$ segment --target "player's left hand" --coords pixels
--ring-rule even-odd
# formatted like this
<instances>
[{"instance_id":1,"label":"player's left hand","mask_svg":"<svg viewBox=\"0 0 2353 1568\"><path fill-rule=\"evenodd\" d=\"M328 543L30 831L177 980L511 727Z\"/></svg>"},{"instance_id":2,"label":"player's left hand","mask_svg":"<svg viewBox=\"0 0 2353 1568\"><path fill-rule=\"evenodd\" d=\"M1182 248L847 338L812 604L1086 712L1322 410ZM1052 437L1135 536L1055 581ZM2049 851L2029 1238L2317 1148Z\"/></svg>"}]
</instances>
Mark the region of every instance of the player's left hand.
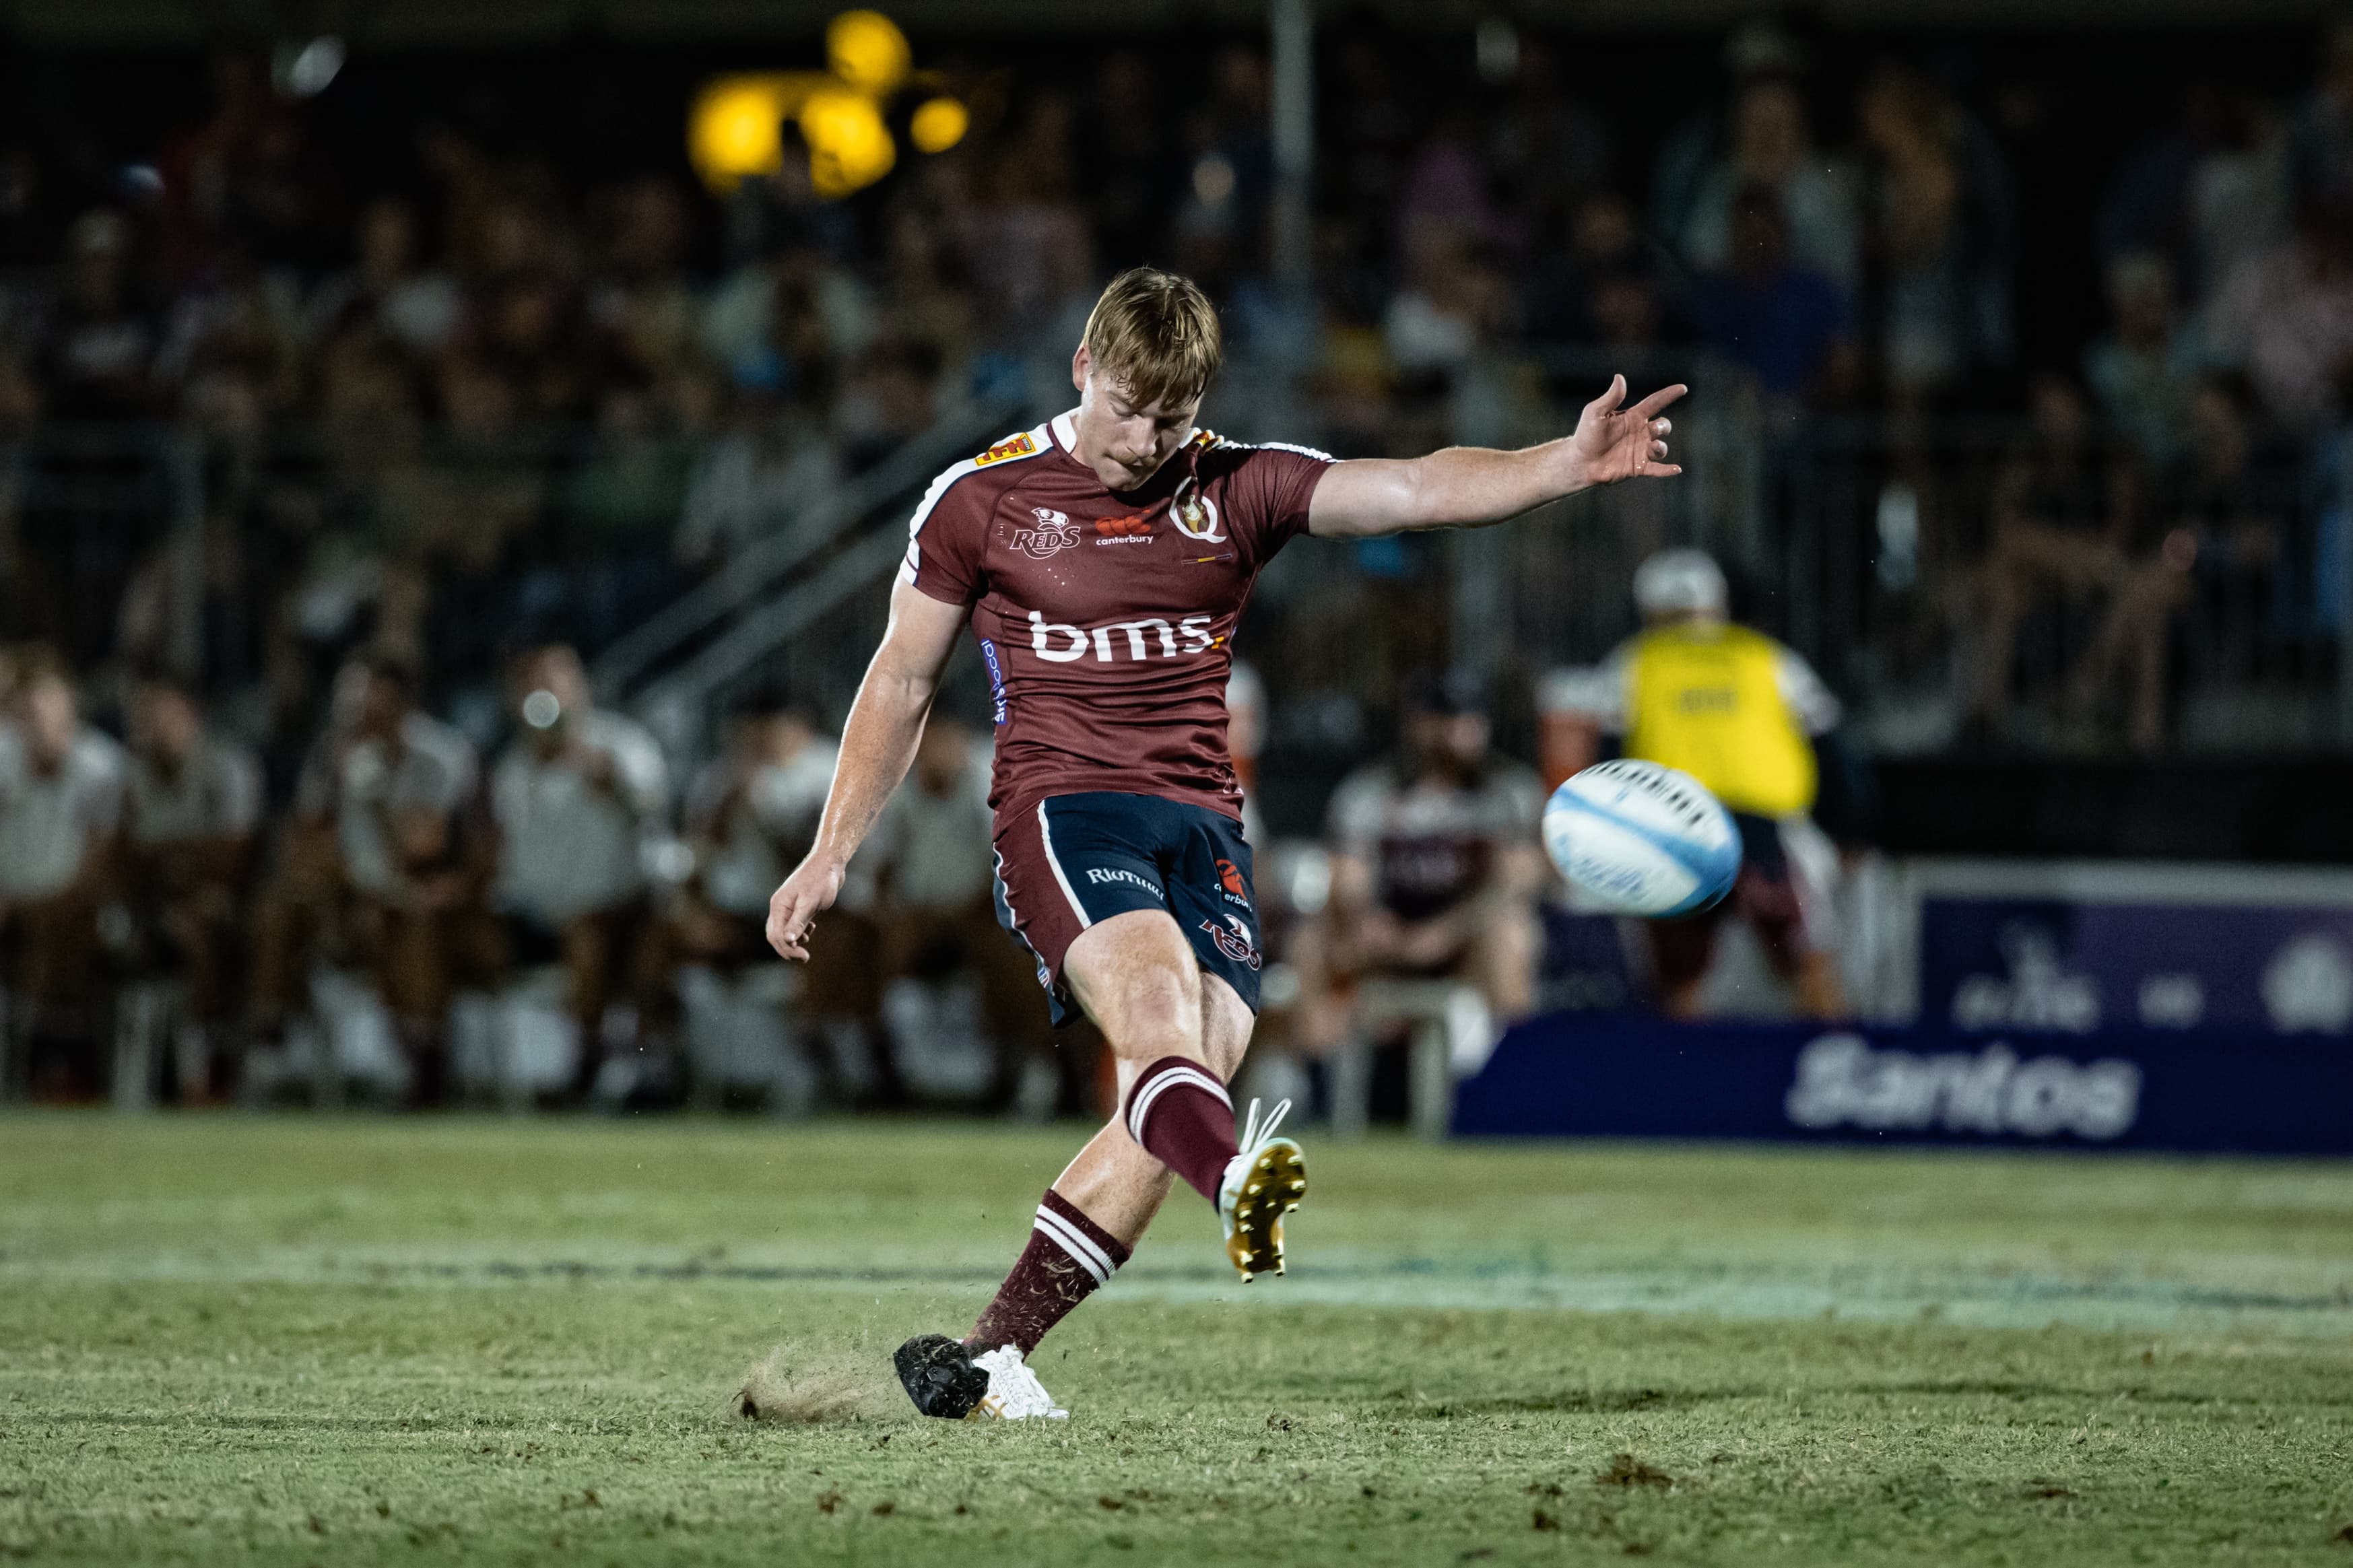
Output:
<instances>
[{"instance_id":1,"label":"player's left hand","mask_svg":"<svg viewBox=\"0 0 2353 1568\"><path fill-rule=\"evenodd\" d=\"M1570 445L1581 485L1606 484L1640 477L1670 477L1681 473L1680 465L1666 462L1672 422L1660 412L1686 394L1688 388L1681 383L1658 390L1630 408L1621 407L1629 390L1625 378L1620 374L1604 393L1583 409Z\"/></svg>"}]
</instances>

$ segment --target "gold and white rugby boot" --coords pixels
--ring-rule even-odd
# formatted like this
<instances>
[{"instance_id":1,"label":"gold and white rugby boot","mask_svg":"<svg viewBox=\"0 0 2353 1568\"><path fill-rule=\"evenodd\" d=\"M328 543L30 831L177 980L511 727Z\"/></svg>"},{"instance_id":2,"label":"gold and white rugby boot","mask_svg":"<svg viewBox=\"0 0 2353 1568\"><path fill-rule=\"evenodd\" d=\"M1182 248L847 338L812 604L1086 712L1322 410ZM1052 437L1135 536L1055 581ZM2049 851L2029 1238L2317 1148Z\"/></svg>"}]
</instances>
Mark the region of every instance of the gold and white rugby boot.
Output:
<instances>
[{"instance_id":1,"label":"gold and white rugby boot","mask_svg":"<svg viewBox=\"0 0 2353 1568\"><path fill-rule=\"evenodd\" d=\"M976 1405L973 1415L1010 1420L1033 1419L1066 1420L1071 1414L1046 1392L1017 1346L1010 1344L973 1357L973 1364L988 1374L988 1391Z\"/></svg>"},{"instance_id":2,"label":"gold and white rugby boot","mask_svg":"<svg viewBox=\"0 0 2353 1568\"><path fill-rule=\"evenodd\" d=\"M1283 1215L1297 1207L1307 1187L1303 1152L1293 1139L1274 1135L1291 1107L1290 1100L1280 1100L1261 1124L1259 1100L1253 1100L1245 1121L1237 1155L1228 1164L1219 1188L1219 1207L1229 1257L1246 1284L1261 1272L1284 1273Z\"/></svg>"}]
</instances>

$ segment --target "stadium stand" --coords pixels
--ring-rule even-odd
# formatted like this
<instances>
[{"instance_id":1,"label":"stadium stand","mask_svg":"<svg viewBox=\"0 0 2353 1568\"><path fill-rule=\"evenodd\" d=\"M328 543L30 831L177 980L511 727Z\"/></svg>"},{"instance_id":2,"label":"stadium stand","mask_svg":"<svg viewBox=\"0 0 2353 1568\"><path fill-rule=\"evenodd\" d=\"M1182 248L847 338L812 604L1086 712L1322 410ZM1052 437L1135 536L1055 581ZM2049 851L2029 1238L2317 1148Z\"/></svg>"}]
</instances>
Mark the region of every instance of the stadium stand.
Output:
<instances>
[{"instance_id":1,"label":"stadium stand","mask_svg":"<svg viewBox=\"0 0 2353 1568\"><path fill-rule=\"evenodd\" d=\"M1897 848L2342 858L2341 837L2288 844L2258 800L2329 799L2353 726L2342 362L2353 350L2353 172L2342 36L2304 82L2253 52L2158 59L2182 107L2060 95L2026 54L1987 40L1976 75L1864 52L1836 34L1747 26L1637 134L1623 110L1657 87L1624 47L1521 31L1437 68L1419 37L1368 15L1324 35L1312 295L1274 268L1269 60L1255 35L1187 39L1176 72L1119 43L965 41L944 77L976 106L971 134L846 200L826 199L797 163L722 193L698 185L676 131L703 67L685 45L653 49L625 115L570 88L616 68L623 47L584 43L559 81L493 94L488 57L357 57L323 89L243 45L136 60L16 45L6 67L27 85L0 119L0 620L9 720L0 765L9 1087L49 1097L333 1094L345 1070L387 1099L480 1095L649 1104L754 1091L782 1108L914 1096L887 1006L970 1014L976 1061L924 1079L995 1105L1082 1100L1083 1071L1048 1086L961 867L900 864L840 925L866 945L828 974L746 982L757 883L791 860L809 801L779 782L824 749L876 626L906 507L939 467L1059 406L1057 346L1109 269L1149 258L1198 275L1225 310L1235 356L1208 414L1220 430L1366 455L1546 435L1611 370L1694 385L1677 436L1691 483L1604 496L1509 531L1291 551L1265 575L1245 640L1265 684L1254 826L1289 844L1314 837L1343 773L1389 749L1409 674L1452 668L1492 691L1501 753L1538 756L1540 687L1634 635L1633 566L1666 546L1704 547L1726 568L1734 613L1802 655L1842 700L1860 780L1823 781L1837 837ZM1591 931L1532 887L1514 907L1543 955L1531 994L1557 1002ZM946 763L901 815L909 845L962 798ZM551 742L530 704L553 700L605 740ZM945 705L966 723L987 715L968 658ZM561 646L576 662L516 677L517 660ZM2095 802L2123 792L2142 814L2137 836ZM69 55L79 96L34 79ZM599 870L564 855L599 835ZM1485 984L1498 1019L1528 1002Z\"/></svg>"}]
</instances>

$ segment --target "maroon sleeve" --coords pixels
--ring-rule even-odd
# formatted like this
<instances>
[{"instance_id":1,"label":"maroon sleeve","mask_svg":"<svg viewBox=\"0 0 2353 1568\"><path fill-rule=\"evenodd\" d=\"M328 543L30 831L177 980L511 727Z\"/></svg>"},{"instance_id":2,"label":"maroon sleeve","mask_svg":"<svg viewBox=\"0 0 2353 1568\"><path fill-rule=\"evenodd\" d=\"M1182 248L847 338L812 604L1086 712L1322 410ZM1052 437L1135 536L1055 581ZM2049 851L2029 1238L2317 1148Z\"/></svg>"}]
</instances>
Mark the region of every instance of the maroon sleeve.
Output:
<instances>
[{"instance_id":1,"label":"maroon sleeve","mask_svg":"<svg viewBox=\"0 0 2353 1568\"><path fill-rule=\"evenodd\" d=\"M977 603L986 591L984 555L993 487L975 479L976 466L966 462L946 471L934 480L911 519L909 543L900 577L930 596L945 603L968 606Z\"/></svg>"},{"instance_id":2,"label":"maroon sleeve","mask_svg":"<svg viewBox=\"0 0 2353 1568\"><path fill-rule=\"evenodd\" d=\"M1329 455L1306 447L1276 444L1245 447L1227 487L1234 531L1251 559L1262 564L1291 539L1307 531L1310 503L1317 483L1335 461Z\"/></svg>"}]
</instances>

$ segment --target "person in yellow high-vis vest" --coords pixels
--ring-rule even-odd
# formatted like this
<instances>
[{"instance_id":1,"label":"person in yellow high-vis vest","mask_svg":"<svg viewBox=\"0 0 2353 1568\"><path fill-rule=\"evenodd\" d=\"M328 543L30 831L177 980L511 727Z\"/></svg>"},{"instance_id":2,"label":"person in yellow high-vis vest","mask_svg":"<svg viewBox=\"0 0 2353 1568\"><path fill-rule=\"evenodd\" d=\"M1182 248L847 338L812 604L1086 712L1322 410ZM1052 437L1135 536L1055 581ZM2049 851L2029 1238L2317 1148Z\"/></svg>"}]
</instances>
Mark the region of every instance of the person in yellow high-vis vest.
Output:
<instances>
[{"instance_id":1,"label":"person in yellow high-vis vest","mask_svg":"<svg viewBox=\"0 0 2353 1568\"><path fill-rule=\"evenodd\" d=\"M1827 845L1810 819L1820 784L1814 742L1839 723L1840 704L1804 659L1772 638L1727 620L1726 583L1715 563L1701 551L1678 549L1651 556L1636 572L1633 592L1646 628L1615 651L1596 690L1598 727L1621 736L1621 753L1683 770L1709 788L1732 814L1743 839L1744 862L1732 893L1715 908L1684 920L1648 922L1661 1005L1675 1016L1694 1014L1722 919L1734 914L1751 926L1775 972L1792 986L1800 1012L1821 1018L1842 1016L1845 1005L1820 914L1819 891L1802 863L1824 859Z\"/></svg>"}]
</instances>

